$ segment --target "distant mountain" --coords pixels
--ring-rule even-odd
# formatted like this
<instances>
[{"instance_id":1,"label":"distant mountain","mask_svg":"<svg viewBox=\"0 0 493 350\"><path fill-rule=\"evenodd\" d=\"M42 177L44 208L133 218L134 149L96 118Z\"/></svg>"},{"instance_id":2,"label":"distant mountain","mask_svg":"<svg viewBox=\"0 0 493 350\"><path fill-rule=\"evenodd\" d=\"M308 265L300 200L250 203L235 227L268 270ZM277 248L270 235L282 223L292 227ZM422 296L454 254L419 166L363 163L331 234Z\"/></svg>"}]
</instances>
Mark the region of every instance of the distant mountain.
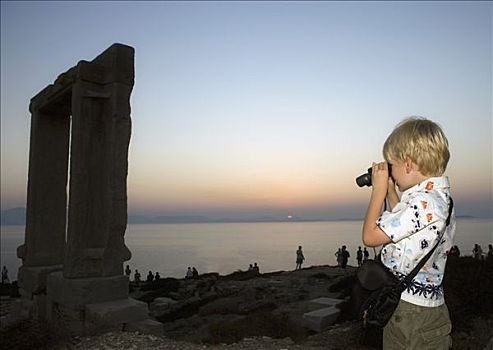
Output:
<instances>
[{"instance_id":1,"label":"distant mountain","mask_svg":"<svg viewBox=\"0 0 493 350\"><path fill-rule=\"evenodd\" d=\"M3 225L25 225L26 219L26 209L24 208L13 208L15 209L2 210L0 214L0 224Z\"/></svg>"},{"instance_id":2,"label":"distant mountain","mask_svg":"<svg viewBox=\"0 0 493 350\"><path fill-rule=\"evenodd\" d=\"M260 222L306 222L329 221L348 221L361 220L363 219L351 218L339 218L335 219L325 218L312 218L294 217L290 219L285 217L273 217L269 216L248 218L210 218L205 216L197 215L152 216L140 215L128 215L128 224L155 224L178 223L237 223ZM26 219L26 208L13 208L15 209L1 210L1 225L25 225ZM477 217L466 215L458 215L457 218L464 219L474 219Z\"/></svg>"},{"instance_id":3,"label":"distant mountain","mask_svg":"<svg viewBox=\"0 0 493 350\"><path fill-rule=\"evenodd\" d=\"M176 216L157 216L150 219L150 222L154 224L161 224L174 223L178 224L183 223L196 223L209 222L212 220L204 216L196 215L178 215Z\"/></svg>"},{"instance_id":4,"label":"distant mountain","mask_svg":"<svg viewBox=\"0 0 493 350\"><path fill-rule=\"evenodd\" d=\"M324 221L328 219L317 219L295 218L290 219L286 218L272 217L243 218L211 218L197 215L183 216L161 216L151 217L140 215L128 215L128 224L153 224L176 223L236 223L259 222L296 222L319 221Z\"/></svg>"}]
</instances>

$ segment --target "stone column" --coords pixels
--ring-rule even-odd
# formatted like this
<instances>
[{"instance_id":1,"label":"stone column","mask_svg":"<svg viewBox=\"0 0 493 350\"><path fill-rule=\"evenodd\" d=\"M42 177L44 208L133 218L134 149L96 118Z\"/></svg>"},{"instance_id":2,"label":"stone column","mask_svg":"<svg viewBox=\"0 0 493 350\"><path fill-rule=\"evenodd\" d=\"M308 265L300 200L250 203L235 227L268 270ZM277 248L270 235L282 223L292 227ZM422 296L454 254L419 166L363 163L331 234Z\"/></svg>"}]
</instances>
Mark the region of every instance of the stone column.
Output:
<instances>
[{"instance_id":1,"label":"stone column","mask_svg":"<svg viewBox=\"0 0 493 350\"><path fill-rule=\"evenodd\" d=\"M63 263L66 226L68 154L70 119L68 115L44 114L38 110L33 110L31 122L31 131L27 201L25 244L18 248L18 255L23 261L23 266L35 266L58 265Z\"/></svg>"},{"instance_id":2,"label":"stone column","mask_svg":"<svg viewBox=\"0 0 493 350\"><path fill-rule=\"evenodd\" d=\"M126 183L128 168L128 150L131 132L130 105L129 100L133 85L133 49L125 46L113 46L90 63L82 61L77 65L77 78L72 89L72 132L69 219L66 256L64 263L64 278L102 277L119 276L123 275L123 262L130 259L130 252L123 242L127 223L127 194Z\"/></svg>"},{"instance_id":3,"label":"stone column","mask_svg":"<svg viewBox=\"0 0 493 350\"><path fill-rule=\"evenodd\" d=\"M53 110L41 107L44 99L42 94L35 97L31 102L30 109L32 114L31 121L31 133L30 144L25 243L18 248L17 252L23 263L18 274L18 281L22 298L22 307L25 311L23 317L32 316L42 320L45 316L46 283L48 274L54 271L61 270L64 255L66 227L67 189L68 149L69 143L70 118L63 100L59 101L63 107Z\"/></svg>"},{"instance_id":4,"label":"stone column","mask_svg":"<svg viewBox=\"0 0 493 350\"><path fill-rule=\"evenodd\" d=\"M130 259L130 252L123 242L127 223L127 192L128 150L131 131L130 108L130 96L134 82L134 50L130 46L114 44L91 62L80 61L74 69L71 104L72 122L71 157L69 207L69 220L63 272L52 273L48 278L47 290L48 306L47 319L56 319L63 315L72 329L115 326L145 320L148 316L147 304L128 298L128 278L123 275L123 261Z\"/></svg>"}]
</instances>

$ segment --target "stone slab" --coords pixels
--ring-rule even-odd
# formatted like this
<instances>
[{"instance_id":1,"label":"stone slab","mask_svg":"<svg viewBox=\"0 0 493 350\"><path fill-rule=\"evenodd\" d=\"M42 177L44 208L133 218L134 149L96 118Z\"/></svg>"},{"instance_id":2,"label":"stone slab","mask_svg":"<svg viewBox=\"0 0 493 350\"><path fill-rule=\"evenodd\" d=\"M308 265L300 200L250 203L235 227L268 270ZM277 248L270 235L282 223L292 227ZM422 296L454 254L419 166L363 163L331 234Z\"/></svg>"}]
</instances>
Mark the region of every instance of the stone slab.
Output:
<instances>
[{"instance_id":1,"label":"stone slab","mask_svg":"<svg viewBox=\"0 0 493 350\"><path fill-rule=\"evenodd\" d=\"M64 278L61 272L56 272L48 275L47 292L50 302L58 304L73 309L83 310L85 305L123 299L128 299L128 276L99 277L95 278L82 278L70 279Z\"/></svg>"},{"instance_id":2,"label":"stone slab","mask_svg":"<svg viewBox=\"0 0 493 350\"><path fill-rule=\"evenodd\" d=\"M85 322L97 325L106 325L104 326L135 322L144 320L148 318L148 309L146 303L130 298L99 303L89 304L85 305Z\"/></svg>"},{"instance_id":3,"label":"stone slab","mask_svg":"<svg viewBox=\"0 0 493 350\"><path fill-rule=\"evenodd\" d=\"M130 332L137 332L145 334L151 334L161 336L164 334L164 325L160 322L150 319L146 319L141 321L131 322L126 325L124 330Z\"/></svg>"},{"instance_id":4,"label":"stone slab","mask_svg":"<svg viewBox=\"0 0 493 350\"><path fill-rule=\"evenodd\" d=\"M344 301L343 299L339 299L326 297L321 297L319 298L310 300L311 303L313 303L326 306L337 306L343 303Z\"/></svg>"},{"instance_id":5,"label":"stone slab","mask_svg":"<svg viewBox=\"0 0 493 350\"><path fill-rule=\"evenodd\" d=\"M340 310L333 306L329 307L320 309L307 313L303 314L303 326L307 328L317 332L321 332L336 321L340 313Z\"/></svg>"}]
</instances>

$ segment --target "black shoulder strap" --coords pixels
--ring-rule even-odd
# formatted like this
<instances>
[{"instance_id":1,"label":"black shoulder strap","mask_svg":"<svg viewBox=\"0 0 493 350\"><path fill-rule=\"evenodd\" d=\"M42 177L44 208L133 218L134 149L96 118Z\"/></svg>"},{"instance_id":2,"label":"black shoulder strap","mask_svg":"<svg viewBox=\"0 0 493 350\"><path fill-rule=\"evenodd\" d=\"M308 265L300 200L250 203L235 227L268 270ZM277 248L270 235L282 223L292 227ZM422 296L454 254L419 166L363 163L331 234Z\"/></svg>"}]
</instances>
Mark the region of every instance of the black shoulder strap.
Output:
<instances>
[{"instance_id":1,"label":"black shoulder strap","mask_svg":"<svg viewBox=\"0 0 493 350\"><path fill-rule=\"evenodd\" d=\"M453 201L452 197L450 197L450 202L449 207L448 216L445 223L445 226L437 242L433 248L425 255L415 267L399 284L403 284L405 286L409 285L412 280L417 274L428 260L431 256L437 247L440 243L447 227L450 223L452 213L454 204Z\"/></svg>"}]
</instances>

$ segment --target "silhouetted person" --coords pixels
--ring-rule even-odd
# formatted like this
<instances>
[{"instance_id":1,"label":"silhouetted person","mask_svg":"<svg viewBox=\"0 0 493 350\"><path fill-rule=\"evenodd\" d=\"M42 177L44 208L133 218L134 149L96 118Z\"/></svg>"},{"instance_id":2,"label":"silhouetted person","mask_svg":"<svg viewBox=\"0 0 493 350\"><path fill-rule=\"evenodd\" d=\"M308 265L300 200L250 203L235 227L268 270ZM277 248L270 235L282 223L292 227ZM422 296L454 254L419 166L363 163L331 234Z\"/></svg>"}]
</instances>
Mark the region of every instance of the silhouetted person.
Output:
<instances>
[{"instance_id":1,"label":"silhouetted person","mask_svg":"<svg viewBox=\"0 0 493 350\"><path fill-rule=\"evenodd\" d=\"M131 273L131 269L130 269L129 265L126 265L125 271L125 275L130 278Z\"/></svg>"},{"instance_id":2,"label":"silhouetted person","mask_svg":"<svg viewBox=\"0 0 493 350\"><path fill-rule=\"evenodd\" d=\"M452 247L449 252L449 255L455 257L459 257L460 255L460 251L457 245L456 245L452 246Z\"/></svg>"},{"instance_id":3,"label":"silhouetted person","mask_svg":"<svg viewBox=\"0 0 493 350\"><path fill-rule=\"evenodd\" d=\"M146 279L147 282L152 282L154 278L154 276L152 272L153 271L149 271Z\"/></svg>"},{"instance_id":4,"label":"silhouetted person","mask_svg":"<svg viewBox=\"0 0 493 350\"><path fill-rule=\"evenodd\" d=\"M493 245L491 244L488 245L488 250L487 257L488 259L492 259L493 257Z\"/></svg>"},{"instance_id":5,"label":"silhouetted person","mask_svg":"<svg viewBox=\"0 0 493 350\"><path fill-rule=\"evenodd\" d=\"M459 257L460 257L461 253L459 248L456 244L455 246L456 256Z\"/></svg>"},{"instance_id":6,"label":"silhouetted person","mask_svg":"<svg viewBox=\"0 0 493 350\"><path fill-rule=\"evenodd\" d=\"M194 266L192 269L192 276L193 278L197 278L199 275L198 271Z\"/></svg>"},{"instance_id":7,"label":"silhouetted person","mask_svg":"<svg viewBox=\"0 0 493 350\"><path fill-rule=\"evenodd\" d=\"M257 262L255 262L253 266L253 267L252 271L256 274L257 274L261 273L259 271L259 265L258 267Z\"/></svg>"},{"instance_id":8,"label":"silhouetted person","mask_svg":"<svg viewBox=\"0 0 493 350\"><path fill-rule=\"evenodd\" d=\"M156 282L160 280L160 276L159 272L156 272L155 275L154 279Z\"/></svg>"},{"instance_id":9,"label":"silhouetted person","mask_svg":"<svg viewBox=\"0 0 493 350\"><path fill-rule=\"evenodd\" d=\"M296 270L301 269L301 267L305 259L305 258L302 251L302 246L299 246L297 251L296 252Z\"/></svg>"},{"instance_id":10,"label":"silhouetted person","mask_svg":"<svg viewBox=\"0 0 493 350\"><path fill-rule=\"evenodd\" d=\"M341 248L338 248L338 249L335 254L337 263L337 266L340 267L341 265L342 256L342 252Z\"/></svg>"},{"instance_id":11,"label":"silhouetted person","mask_svg":"<svg viewBox=\"0 0 493 350\"><path fill-rule=\"evenodd\" d=\"M4 284L8 284L10 283L8 275L8 271L5 265L4 265L1 272L1 283Z\"/></svg>"},{"instance_id":12,"label":"silhouetted person","mask_svg":"<svg viewBox=\"0 0 493 350\"><path fill-rule=\"evenodd\" d=\"M364 256L363 260L365 261L369 259L369 252L368 252L366 247L364 247L363 254L363 258Z\"/></svg>"},{"instance_id":13,"label":"silhouetted person","mask_svg":"<svg viewBox=\"0 0 493 350\"><path fill-rule=\"evenodd\" d=\"M341 262L341 266L342 268L346 268L348 260L350 256L349 252L346 250L346 246L344 245L342 246L341 255L342 255Z\"/></svg>"},{"instance_id":14,"label":"silhouetted person","mask_svg":"<svg viewBox=\"0 0 493 350\"><path fill-rule=\"evenodd\" d=\"M249 264L248 272L249 270L249 272L253 271L253 264Z\"/></svg>"},{"instance_id":15,"label":"silhouetted person","mask_svg":"<svg viewBox=\"0 0 493 350\"><path fill-rule=\"evenodd\" d=\"M193 271L192 273L191 267L188 267L185 278L188 279L194 278L193 277Z\"/></svg>"},{"instance_id":16,"label":"silhouetted person","mask_svg":"<svg viewBox=\"0 0 493 350\"><path fill-rule=\"evenodd\" d=\"M363 255L363 251L361 250L361 246L359 246L357 252L357 258L358 266L359 268L362 264Z\"/></svg>"},{"instance_id":17,"label":"silhouetted person","mask_svg":"<svg viewBox=\"0 0 493 350\"><path fill-rule=\"evenodd\" d=\"M473 257L476 259L481 259L483 254L483 252L481 246L479 244L475 244L474 248L472 252L473 252Z\"/></svg>"},{"instance_id":18,"label":"silhouetted person","mask_svg":"<svg viewBox=\"0 0 493 350\"><path fill-rule=\"evenodd\" d=\"M141 279L140 281L141 275L136 268L134 275L134 281L138 287L138 284L139 286Z\"/></svg>"}]
</instances>

